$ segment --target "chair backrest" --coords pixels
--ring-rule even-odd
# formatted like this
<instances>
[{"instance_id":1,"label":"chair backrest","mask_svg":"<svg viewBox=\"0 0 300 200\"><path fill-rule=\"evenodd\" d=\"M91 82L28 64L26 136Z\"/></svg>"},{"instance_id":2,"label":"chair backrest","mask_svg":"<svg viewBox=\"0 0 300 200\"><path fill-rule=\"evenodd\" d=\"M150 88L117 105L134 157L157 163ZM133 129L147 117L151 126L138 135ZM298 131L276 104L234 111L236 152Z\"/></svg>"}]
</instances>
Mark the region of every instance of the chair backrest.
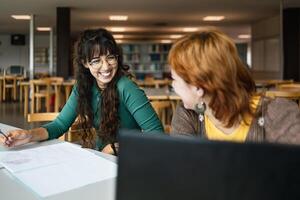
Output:
<instances>
[{"instance_id":1,"label":"chair backrest","mask_svg":"<svg viewBox=\"0 0 300 200\"><path fill-rule=\"evenodd\" d=\"M39 93L42 87L50 92L51 80L47 78L43 79L36 79L30 80L30 84L33 95L34 97L36 93Z\"/></svg>"},{"instance_id":2,"label":"chair backrest","mask_svg":"<svg viewBox=\"0 0 300 200\"><path fill-rule=\"evenodd\" d=\"M278 80L275 79L271 80L255 80L255 83L257 87L264 88L268 88L276 86L274 87L278 88L278 86L282 84L286 84L293 83L293 82L292 78L291 80Z\"/></svg>"},{"instance_id":3,"label":"chair backrest","mask_svg":"<svg viewBox=\"0 0 300 200\"><path fill-rule=\"evenodd\" d=\"M50 77L48 78L52 81L50 82L58 82L62 83L64 80L64 78L62 77Z\"/></svg>"},{"instance_id":4,"label":"chair backrest","mask_svg":"<svg viewBox=\"0 0 300 200\"><path fill-rule=\"evenodd\" d=\"M267 97L276 98L276 97L285 98L293 100L295 100L298 104L300 107L300 91L286 90L276 90L274 91L267 91L266 94Z\"/></svg>"},{"instance_id":5,"label":"chair backrest","mask_svg":"<svg viewBox=\"0 0 300 200\"><path fill-rule=\"evenodd\" d=\"M11 85L16 84L15 81L16 83L17 77L14 75L5 75L3 79L4 81L4 85Z\"/></svg>"},{"instance_id":6,"label":"chair backrest","mask_svg":"<svg viewBox=\"0 0 300 200\"><path fill-rule=\"evenodd\" d=\"M296 90L300 91L300 83L293 83L289 84L284 84L278 85L278 89L283 90L295 90L296 92Z\"/></svg>"},{"instance_id":7,"label":"chair backrest","mask_svg":"<svg viewBox=\"0 0 300 200\"><path fill-rule=\"evenodd\" d=\"M59 113L57 112L47 112L45 113L32 113L27 115L27 121L30 122L42 122L51 121L55 119L57 117Z\"/></svg>"},{"instance_id":8,"label":"chair backrest","mask_svg":"<svg viewBox=\"0 0 300 200\"><path fill-rule=\"evenodd\" d=\"M295 91L279 90L276 90L272 91L266 91L266 96L273 98L278 97L284 98L295 99L299 99L300 97L300 91Z\"/></svg>"},{"instance_id":9,"label":"chair backrest","mask_svg":"<svg viewBox=\"0 0 300 200\"><path fill-rule=\"evenodd\" d=\"M30 80L30 89L32 94L31 107L31 113L35 113L35 107L37 111L39 111L41 103L40 98L45 98L46 101L45 102L47 112L50 112L50 104L51 86L51 80L47 78L43 79L38 79ZM36 106L35 105L35 100L37 97Z\"/></svg>"},{"instance_id":10,"label":"chair backrest","mask_svg":"<svg viewBox=\"0 0 300 200\"><path fill-rule=\"evenodd\" d=\"M1 89L2 91L3 89L3 100L6 100L6 89L11 89L12 91L11 96L11 98L12 96L15 101L17 98L17 76L15 75L4 75L3 78L3 85Z\"/></svg>"},{"instance_id":11,"label":"chair backrest","mask_svg":"<svg viewBox=\"0 0 300 200\"><path fill-rule=\"evenodd\" d=\"M43 122L52 121L60 114L57 112L47 112L45 113L32 113L27 115L27 121L30 122ZM58 138L60 140L64 140L62 141L66 140L65 135L65 134Z\"/></svg>"}]
</instances>

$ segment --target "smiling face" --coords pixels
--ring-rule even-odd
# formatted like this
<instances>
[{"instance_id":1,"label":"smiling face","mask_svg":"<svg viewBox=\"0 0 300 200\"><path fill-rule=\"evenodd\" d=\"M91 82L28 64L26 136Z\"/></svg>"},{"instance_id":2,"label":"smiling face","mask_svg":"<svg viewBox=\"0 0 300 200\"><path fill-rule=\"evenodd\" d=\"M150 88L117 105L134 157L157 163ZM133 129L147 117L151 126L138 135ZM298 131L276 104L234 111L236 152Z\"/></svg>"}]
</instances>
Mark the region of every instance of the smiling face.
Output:
<instances>
[{"instance_id":1,"label":"smiling face","mask_svg":"<svg viewBox=\"0 0 300 200\"><path fill-rule=\"evenodd\" d=\"M85 63L84 66L89 69L91 73L96 80L98 85L101 89L104 89L108 83L112 80L116 73L118 69L118 56L107 53L107 55L94 55L90 61Z\"/></svg>"}]
</instances>

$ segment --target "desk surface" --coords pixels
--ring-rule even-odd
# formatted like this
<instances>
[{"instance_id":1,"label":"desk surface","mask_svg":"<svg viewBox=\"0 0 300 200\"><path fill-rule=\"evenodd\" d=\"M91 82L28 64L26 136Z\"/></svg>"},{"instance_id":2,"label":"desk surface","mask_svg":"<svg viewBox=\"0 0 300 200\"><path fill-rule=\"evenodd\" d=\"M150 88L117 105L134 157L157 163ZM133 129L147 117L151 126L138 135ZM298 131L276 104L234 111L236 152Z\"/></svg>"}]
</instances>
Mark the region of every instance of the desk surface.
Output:
<instances>
[{"instance_id":1,"label":"desk surface","mask_svg":"<svg viewBox=\"0 0 300 200\"><path fill-rule=\"evenodd\" d=\"M180 100L180 98L176 93L172 91L172 92L169 91L164 88L145 88L143 89L145 93L149 99L150 100Z\"/></svg>"},{"instance_id":2,"label":"desk surface","mask_svg":"<svg viewBox=\"0 0 300 200\"><path fill-rule=\"evenodd\" d=\"M116 178L110 179L95 183L72 190L68 191L55 195L46 198L44 199L55 200L69 199L76 200L88 199L91 200L95 199L107 200L111 200L115 199L115 188ZM18 180L9 172L4 168L0 167L0 191L1 199L20 199L25 200L42 199L34 193L25 185ZM26 147L22 147L22 149L26 148L30 148L62 142L58 140L49 141L27 145ZM97 151L91 150L95 154L111 161L116 162L116 157L102 153ZM3 132L13 129L15 129L15 127L10 126L0 123L0 127ZM1 145L0 147L0 152L4 149Z\"/></svg>"}]
</instances>

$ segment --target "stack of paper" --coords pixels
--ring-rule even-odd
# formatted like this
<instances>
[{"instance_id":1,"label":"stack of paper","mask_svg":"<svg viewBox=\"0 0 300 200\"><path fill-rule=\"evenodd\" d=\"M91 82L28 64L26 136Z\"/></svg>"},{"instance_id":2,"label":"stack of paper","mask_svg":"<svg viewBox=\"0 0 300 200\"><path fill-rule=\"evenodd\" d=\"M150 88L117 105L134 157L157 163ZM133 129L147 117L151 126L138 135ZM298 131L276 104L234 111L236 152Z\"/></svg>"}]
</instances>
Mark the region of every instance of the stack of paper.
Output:
<instances>
[{"instance_id":1,"label":"stack of paper","mask_svg":"<svg viewBox=\"0 0 300 200\"><path fill-rule=\"evenodd\" d=\"M61 143L30 149L15 151L0 152L0 164L2 165L11 172L19 179L39 195L45 197L80 187L89 184L115 177L117 173L117 166L116 164L79 147L69 143Z\"/></svg>"}]
</instances>

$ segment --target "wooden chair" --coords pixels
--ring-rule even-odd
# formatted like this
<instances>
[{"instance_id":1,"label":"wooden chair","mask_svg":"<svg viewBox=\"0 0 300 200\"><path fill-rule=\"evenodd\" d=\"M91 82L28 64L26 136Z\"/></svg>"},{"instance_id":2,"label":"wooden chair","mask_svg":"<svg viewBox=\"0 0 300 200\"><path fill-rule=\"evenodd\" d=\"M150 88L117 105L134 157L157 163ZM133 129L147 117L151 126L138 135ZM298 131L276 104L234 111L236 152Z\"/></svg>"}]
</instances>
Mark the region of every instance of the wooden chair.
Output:
<instances>
[{"instance_id":1,"label":"wooden chair","mask_svg":"<svg viewBox=\"0 0 300 200\"><path fill-rule=\"evenodd\" d=\"M77 142L77 143L82 140L81 137L82 132L83 134L82 124L80 122L79 116L78 116L72 125L69 129L68 133L68 137L67 140L73 142ZM92 129L94 128L90 129L90 131L92 131L94 133L93 131L96 131Z\"/></svg>"},{"instance_id":2,"label":"wooden chair","mask_svg":"<svg viewBox=\"0 0 300 200\"><path fill-rule=\"evenodd\" d=\"M293 80L278 80L275 79L271 80L255 80L255 83L257 88L262 88L260 89L266 90L272 87L274 87L278 88L278 86L284 84L288 84L293 83Z\"/></svg>"},{"instance_id":3,"label":"wooden chair","mask_svg":"<svg viewBox=\"0 0 300 200\"><path fill-rule=\"evenodd\" d=\"M0 101L1 103L3 99L2 95L3 96L2 94L3 90L3 84L4 76L1 76L0 74Z\"/></svg>"},{"instance_id":4,"label":"wooden chair","mask_svg":"<svg viewBox=\"0 0 300 200\"><path fill-rule=\"evenodd\" d=\"M60 113L56 112L47 112L45 113L32 113L27 115L27 121L30 122L40 122L51 121L55 119L58 115Z\"/></svg>"},{"instance_id":5,"label":"wooden chair","mask_svg":"<svg viewBox=\"0 0 300 200\"><path fill-rule=\"evenodd\" d=\"M58 112L58 108L60 103L60 87L62 84L64 79L61 77L51 77L42 79L34 80L30 80L30 86L32 95L31 106L31 113L39 112L41 108L41 99L44 98L45 102L46 112L50 112L50 99L52 95L55 95L55 112ZM54 90L52 89L52 85L54 85ZM36 101L36 107L35 104L35 99Z\"/></svg>"},{"instance_id":6,"label":"wooden chair","mask_svg":"<svg viewBox=\"0 0 300 200\"><path fill-rule=\"evenodd\" d=\"M52 87L51 88L51 95L55 95L55 99L54 110L55 112L59 112L59 109L61 105L61 94L60 96L61 92L61 86L63 85L64 79L63 77L49 77L49 78L51 82L51 86L52 86L53 86L54 87L54 91L53 92Z\"/></svg>"},{"instance_id":7,"label":"wooden chair","mask_svg":"<svg viewBox=\"0 0 300 200\"><path fill-rule=\"evenodd\" d=\"M52 121L57 117L59 113L57 112L48 112L44 113L32 113L27 115L27 121L30 122L43 122ZM60 137L59 140L65 140L65 135L64 135Z\"/></svg>"},{"instance_id":8,"label":"wooden chair","mask_svg":"<svg viewBox=\"0 0 300 200\"><path fill-rule=\"evenodd\" d=\"M150 102L152 106L157 114L163 125L165 130L165 132L169 131L169 127L170 119L168 119L167 114L169 113L167 112L171 110L171 103L168 99L167 101L152 101Z\"/></svg>"},{"instance_id":9,"label":"wooden chair","mask_svg":"<svg viewBox=\"0 0 300 200\"><path fill-rule=\"evenodd\" d=\"M51 80L47 78L46 79L32 80L30 80L30 85L31 97L31 102L30 113L32 113L39 112L41 108L41 99L44 98L45 100L45 102L46 112L50 112L50 104L51 86ZM35 104L36 102L36 106Z\"/></svg>"},{"instance_id":10,"label":"wooden chair","mask_svg":"<svg viewBox=\"0 0 300 200\"><path fill-rule=\"evenodd\" d=\"M65 102L67 101L70 95L72 89L76 82L76 80L74 79L72 79L68 81L65 81L63 84L65 91Z\"/></svg>"},{"instance_id":11,"label":"wooden chair","mask_svg":"<svg viewBox=\"0 0 300 200\"><path fill-rule=\"evenodd\" d=\"M289 84L282 84L278 85L278 89L281 90L291 90L300 91L300 83L293 83Z\"/></svg>"},{"instance_id":12,"label":"wooden chair","mask_svg":"<svg viewBox=\"0 0 300 200\"><path fill-rule=\"evenodd\" d=\"M4 102L6 100L6 96L7 90L11 90L11 96L13 100L16 100L17 98L17 77L13 75L4 75L3 80L3 87L2 85L3 89L3 98Z\"/></svg>"},{"instance_id":13,"label":"wooden chair","mask_svg":"<svg viewBox=\"0 0 300 200\"><path fill-rule=\"evenodd\" d=\"M299 105L300 108L300 91L294 91L290 90L292 91L284 90L275 90L273 91L266 91L266 96L268 97L275 98L277 97L290 99L296 101Z\"/></svg>"}]
</instances>

